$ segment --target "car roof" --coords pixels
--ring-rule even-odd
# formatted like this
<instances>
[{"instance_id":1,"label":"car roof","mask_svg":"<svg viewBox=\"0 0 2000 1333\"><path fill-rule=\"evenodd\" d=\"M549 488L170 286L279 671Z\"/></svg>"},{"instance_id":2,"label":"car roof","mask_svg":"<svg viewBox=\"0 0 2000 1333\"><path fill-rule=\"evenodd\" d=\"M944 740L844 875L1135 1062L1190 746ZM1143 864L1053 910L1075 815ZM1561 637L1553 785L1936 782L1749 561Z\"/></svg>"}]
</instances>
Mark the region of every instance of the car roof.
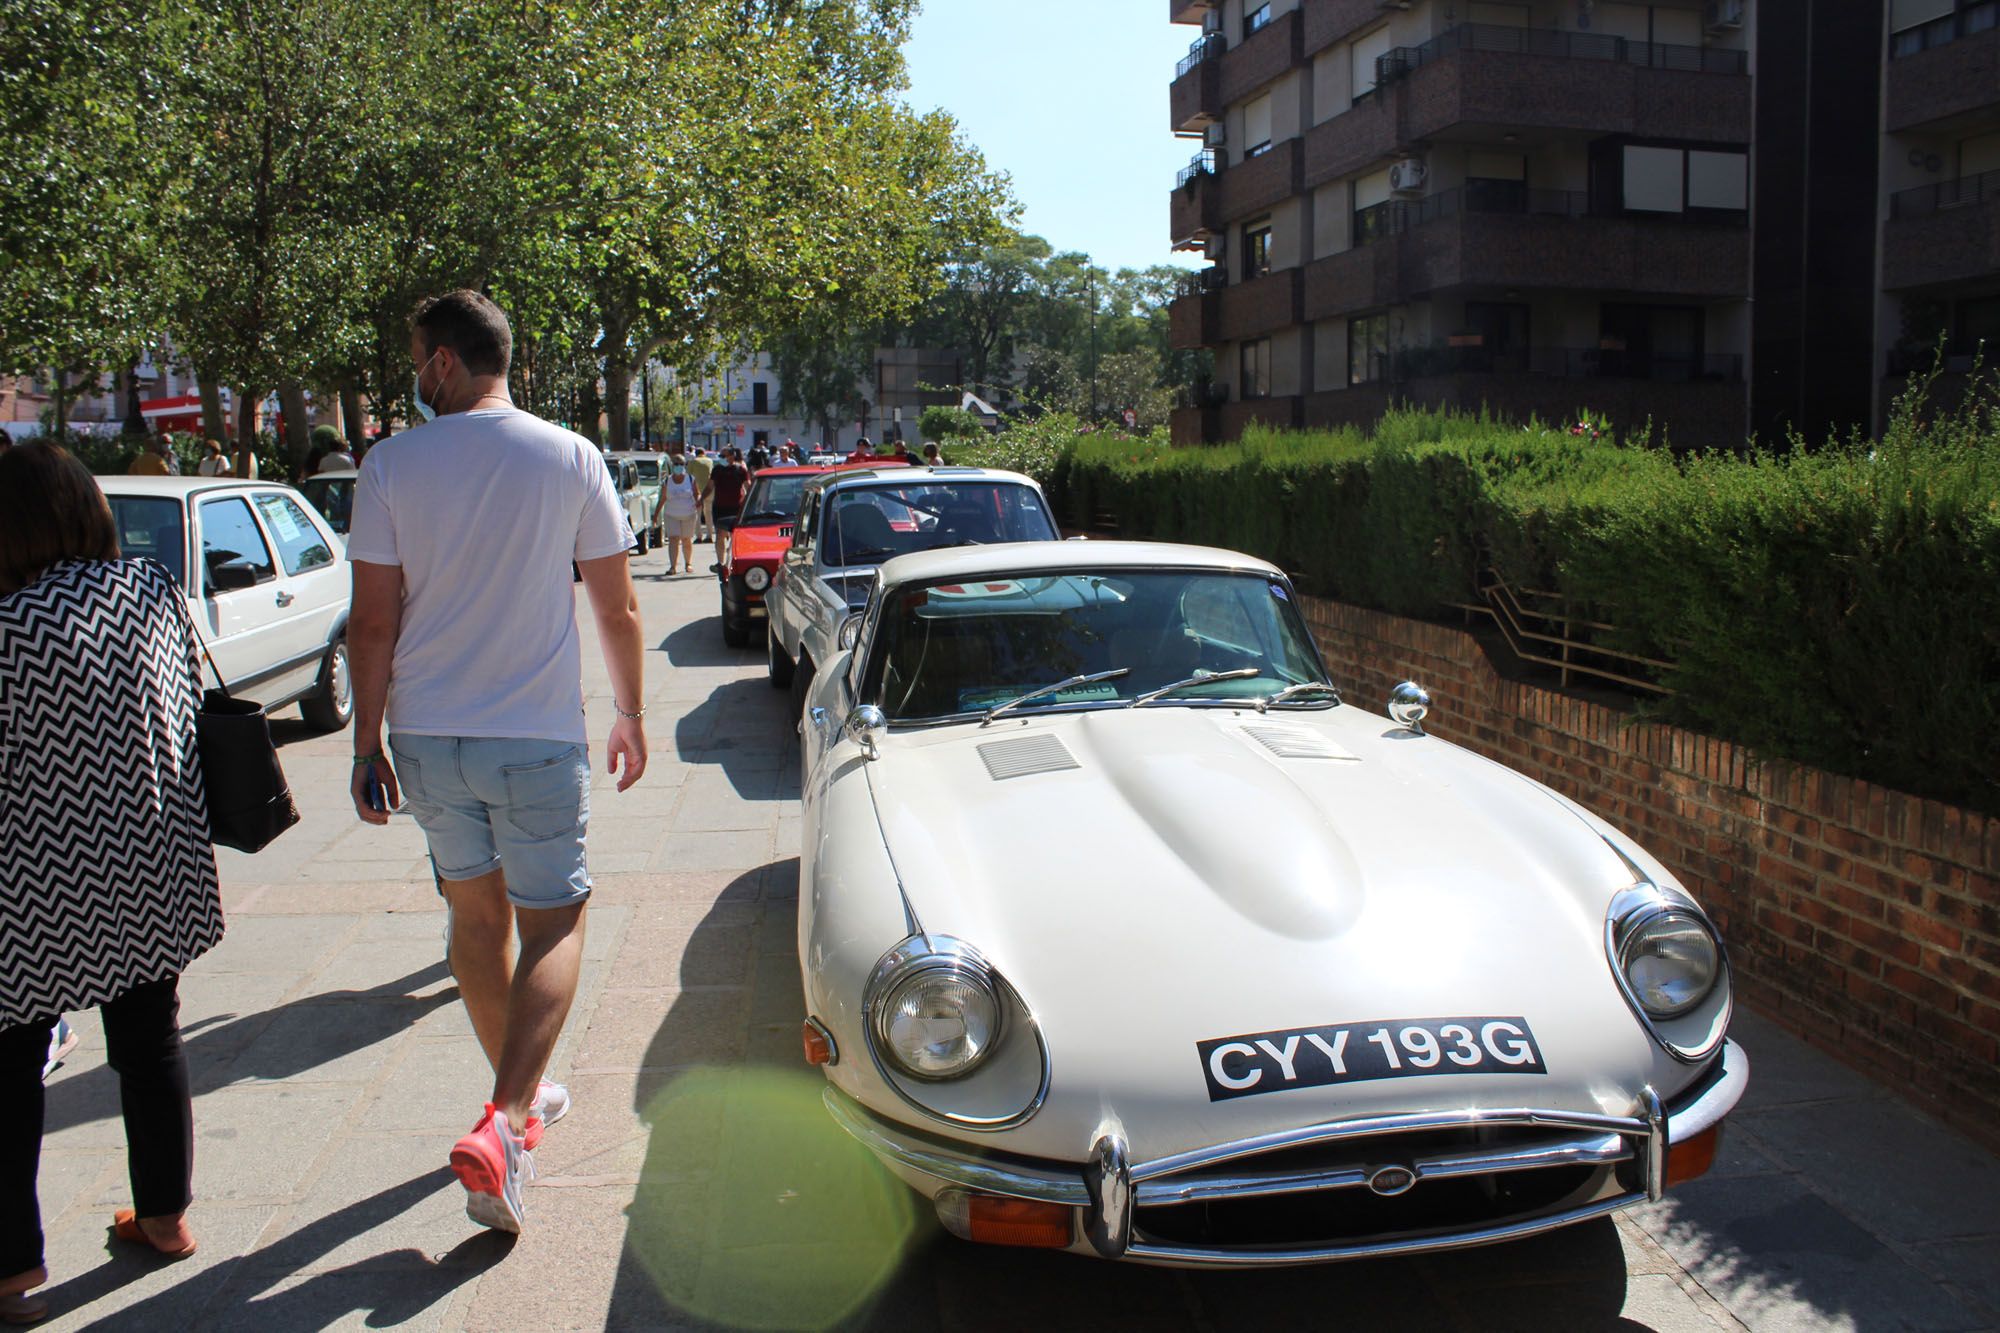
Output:
<instances>
[{"instance_id":1,"label":"car roof","mask_svg":"<svg viewBox=\"0 0 2000 1333\"><path fill-rule=\"evenodd\" d=\"M301 484L318 480L355 480L358 476L358 469L335 469L317 472L306 478Z\"/></svg>"},{"instance_id":2,"label":"car roof","mask_svg":"<svg viewBox=\"0 0 2000 1333\"><path fill-rule=\"evenodd\" d=\"M829 470L824 479L814 483L824 489L836 484L844 489L851 486L901 486L926 485L952 481L1007 482L1035 487L1033 480L1025 475L1004 470L961 466L927 468L921 465L897 467L878 471L865 465L858 465L862 470L840 468Z\"/></svg>"},{"instance_id":3,"label":"car roof","mask_svg":"<svg viewBox=\"0 0 2000 1333\"><path fill-rule=\"evenodd\" d=\"M1277 567L1257 557L1220 548L1159 542L1094 540L1003 543L943 548L895 556L878 567L885 587L941 579L973 579L990 575L1102 571L1106 569L1191 568L1284 577Z\"/></svg>"},{"instance_id":4,"label":"car roof","mask_svg":"<svg viewBox=\"0 0 2000 1333\"><path fill-rule=\"evenodd\" d=\"M775 465L758 470L754 475L757 479L767 476L816 475L827 470L823 467L810 465Z\"/></svg>"},{"instance_id":5,"label":"car roof","mask_svg":"<svg viewBox=\"0 0 2000 1333\"><path fill-rule=\"evenodd\" d=\"M100 476L95 478L104 493L139 496L148 495L182 498L194 493L234 488L273 487L285 490L294 489L286 482L231 477L175 476Z\"/></svg>"},{"instance_id":6,"label":"car roof","mask_svg":"<svg viewBox=\"0 0 2000 1333\"><path fill-rule=\"evenodd\" d=\"M612 450L605 452L612 457L621 459L664 459L671 456L671 452L666 450Z\"/></svg>"}]
</instances>

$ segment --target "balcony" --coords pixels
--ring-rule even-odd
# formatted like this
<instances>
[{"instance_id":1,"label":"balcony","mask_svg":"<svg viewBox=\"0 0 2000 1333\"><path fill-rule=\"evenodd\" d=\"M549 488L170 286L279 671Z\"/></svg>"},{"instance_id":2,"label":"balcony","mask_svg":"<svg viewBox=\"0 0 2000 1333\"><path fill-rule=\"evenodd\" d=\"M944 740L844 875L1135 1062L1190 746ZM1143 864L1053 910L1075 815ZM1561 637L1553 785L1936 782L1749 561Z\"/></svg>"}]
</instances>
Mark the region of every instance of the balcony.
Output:
<instances>
[{"instance_id":1,"label":"balcony","mask_svg":"<svg viewBox=\"0 0 2000 1333\"><path fill-rule=\"evenodd\" d=\"M1886 75L1886 128L1893 133L2000 107L2000 0L1987 0L1915 29L1894 35Z\"/></svg>"},{"instance_id":2,"label":"balcony","mask_svg":"<svg viewBox=\"0 0 2000 1333\"><path fill-rule=\"evenodd\" d=\"M1385 12L1382 0L1315 0L1303 7L1305 11L1302 34L1302 55L1309 59L1336 42L1346 39L1362 28L1373 26Z\"/></svg>"},{"instance_id":3,"label":"balcony","mask_svg":"<svg viewBox=\"0 0 2000 1333\"><path fill-rule=\"evenodd\" d=\"M1280 269L1237 284L1228 284L1226 271L1220 264L1192 275L1183 283L1183 294L1169 305L1170 346L1182 350L1254 338L1302 323L1303 269Z\"/></svg>"},{"instance_id":4,"label":"balcony","mask_svg":"<svg viewBox=\"0 0 2000 1333\"><path fill-rule=\"evenodd\" d=\"M1261 212L1299 192L1302 140L1294 138L1276 144L1268 151L1225 169L1217 155L1208 151L1197 155L1178 175L1170 206L1170 224L1173 246L1178 249L1192 249L1206 237L1231 224Z\"/></svg>"},{"instance_id":5,"label":"balcony","mask_svg":"<svg viewBox=\"0 0 2000 1333\"><path fill-rule=\"evenodd\" d=\"M1520 375L1569 380L1621 379L1665 383L1742 383L1743 360L1741 354L1730 353L1672 356L1601 347L1591 348L1533 347L1514 350L1444 344L1403 348L1388 354L1375 369L1378 376L1397 382L1451 375Z\"/></svg>"},{"instance_id":6,"label":"balcony","mask_svg":"<svg viewBox=\"0 0 2000 1333\"><path fill-rule=\"evenodd\" d=\"M1306 320L1332 318L1461 286L1585 290L1709 299L1745 296L1749 289L1749 242L1740 215L1662 218L1628 215L1593 216L1583 193L1502 188L1513 183L1485 182L1477 189L1457 189L1410 201L1391 201L1356 214L1356 247L1306 266L1302 309Z\"/></svg>"},{"instance_id":7,"label":"balcony","mask_svg":"<svg viewBox=\"0 0 2000 1333\"><path fill-rule=\"evenodd\" d=\"M1176 24L1197 24L1203 22L1206 14L1217 6L1218 0L1169 0L1169 22Z\"/></svg>"},{"instance_id":8,"label":"balcony","mask_svg":"<svg viewBox=\"0 0 2000 1333\"><path fill-rule=\"evenodd\" d=\"M1650 420L1675 447L1741 448L1747 429L1747 394L1743 383L1728 379L1663 379L1607 374L1576 375L1487 371L1440 366L1402 380L1378 380L1306 397L1303 414L1308 427L1373 424L1392 402L1473 412L1484 409L1506 420L1525 421L1532 415L1546 422L1562 421L1581 409L1602 414L1621 427ZM1564 364L1580 361L1590 349L1537 349L1531 356Z\"/></svg>"},{"instance_id":9,"label":"balcony","mask_svg":"<svg viewBox=\"0 0 2000 1333\"><path fill-rule=\"evenodd\" d=\"M1297 9L1275 18L1262 28L1236 44L1221 58L1219 96L1224 106L1241 101L1291 68L1302 64L1300 15Z\"/></svg>"},{"instance_id":10,"label":"balcony","mask_svg":"<svg viewBox=\"0 0 2000 1333\"><path fill-rule=\"evenodd\" d=\"M1179 62L1170 91L1171 130L1176 134L1198 133L1206 126L1221 119L1223 112L1220 59L1227 48L1221 33L1207 33L1193 43L1187 55Z\"/></svg>"},{"instance_id":11,"label":"balcony","mask_svg":"<svg viewBox=\"0 0 2000 1333\"><path fill-rule=\"evenodd\" d=\"M1890 198L1890 218L1883 231L1883 286L1893 291L1987 278L2000 271L2000 170L1898 192Z\"/></svg>"}]
</instances>

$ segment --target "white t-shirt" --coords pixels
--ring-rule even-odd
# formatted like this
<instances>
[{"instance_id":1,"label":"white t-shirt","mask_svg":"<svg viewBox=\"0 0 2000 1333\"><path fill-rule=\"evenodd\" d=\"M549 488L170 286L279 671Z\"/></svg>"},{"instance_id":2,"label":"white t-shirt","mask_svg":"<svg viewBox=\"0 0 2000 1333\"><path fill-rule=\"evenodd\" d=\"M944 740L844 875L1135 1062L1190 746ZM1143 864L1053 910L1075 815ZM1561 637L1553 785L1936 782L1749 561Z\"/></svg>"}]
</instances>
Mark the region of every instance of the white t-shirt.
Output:
<instances>
[{"instance_id":1,"label":"white t-shirt","mask_svg":"<svg viewBox=\"0 0 2000 1333\"><path fill-rule=\"evenodd\" d=\"M659 510L662 517L682 519L695 517L697 512L697 489L691 475L684 473L679 483L675 483L670 472L662 481L659 491Z\"/></svg>"},{"instance_id":2,"label":"white t-shirt","mask_svg":"<svg viewBox=\"0 0 2000 1333\"><path fill-rule=\"evenodd\" d=\"M316 470L320 473L350 469L356 466L354 457L344 450L330 452L323 456Z\"/></svg>"},{"instance_id":3,"label":"white t-shirt","mask_svg":"<svg viewBox=\"0 0 2000 1333\"><path fill-rule=\"evenodd\" d=\"M369 452L359 471L347 550L350 560L403 568L403 611L394 656L386 719L391 733L586 741L571 563L626 551L635 542L610 476L596 448L581 437L512 407L449 414L386 440Z\"/></svg>"}]
</instances>

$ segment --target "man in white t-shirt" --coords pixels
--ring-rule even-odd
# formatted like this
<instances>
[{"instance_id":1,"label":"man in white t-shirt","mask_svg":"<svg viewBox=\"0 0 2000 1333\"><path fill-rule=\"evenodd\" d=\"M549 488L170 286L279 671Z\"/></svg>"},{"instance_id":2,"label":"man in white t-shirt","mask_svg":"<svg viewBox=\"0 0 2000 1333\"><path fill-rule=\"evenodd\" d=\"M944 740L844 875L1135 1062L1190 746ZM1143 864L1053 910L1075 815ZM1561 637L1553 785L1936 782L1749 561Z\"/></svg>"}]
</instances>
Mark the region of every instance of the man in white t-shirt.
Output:
<instances>
[{"instance_id":1,"label":"man in white t-shirt","mask_svg":"<svg viewBox=\"0 0 2000 1333\"><path fill-rule=\"evenodd\" d=\"M623 792L644 772L642 632L626 554L634 539L606 469L587 440L513 407L506 385L512 334L499 307L476 292L458 291L423 302L413 320L416 407L431 420L370 450L358 478L347 550L355 581L348 633L355 696L353 797L361 820L380 825L401 796L424 831L449 912L449 960L476 1033L495 1073L486 1113L450 1153L475 1222L519 1232L527 1155L570 1104L567 1090L542 1078L576 991L590 883L584 857L590 778L571 562L580 570L600 637L614 697L606 764ZM382 750L385 720L394 767Z\"/></svg>"}]
</instances>

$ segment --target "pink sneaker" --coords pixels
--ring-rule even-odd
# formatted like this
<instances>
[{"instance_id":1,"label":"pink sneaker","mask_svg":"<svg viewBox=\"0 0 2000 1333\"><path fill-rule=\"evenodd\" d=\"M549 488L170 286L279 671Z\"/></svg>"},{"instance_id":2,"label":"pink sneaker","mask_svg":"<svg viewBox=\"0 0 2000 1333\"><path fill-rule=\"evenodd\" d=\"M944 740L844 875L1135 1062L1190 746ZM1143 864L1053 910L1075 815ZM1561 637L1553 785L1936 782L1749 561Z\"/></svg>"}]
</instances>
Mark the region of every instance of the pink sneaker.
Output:
<instances>
[{"instance_id":1,"label":"pink sneaker","mask_svg":"<svg viewBox=\"0 0 2000 1333\"><path fill-rule=\"evenodd\" d=\"M522 1198L523 1185L533 1174L533 1162L523 1136L514 1133L505 1115L488 1102L482 1119L450 1152L450 1166L468 1192L467 1215L483 1226L519 1234L525 1216Z\"/></svg>"}]
</instances>

